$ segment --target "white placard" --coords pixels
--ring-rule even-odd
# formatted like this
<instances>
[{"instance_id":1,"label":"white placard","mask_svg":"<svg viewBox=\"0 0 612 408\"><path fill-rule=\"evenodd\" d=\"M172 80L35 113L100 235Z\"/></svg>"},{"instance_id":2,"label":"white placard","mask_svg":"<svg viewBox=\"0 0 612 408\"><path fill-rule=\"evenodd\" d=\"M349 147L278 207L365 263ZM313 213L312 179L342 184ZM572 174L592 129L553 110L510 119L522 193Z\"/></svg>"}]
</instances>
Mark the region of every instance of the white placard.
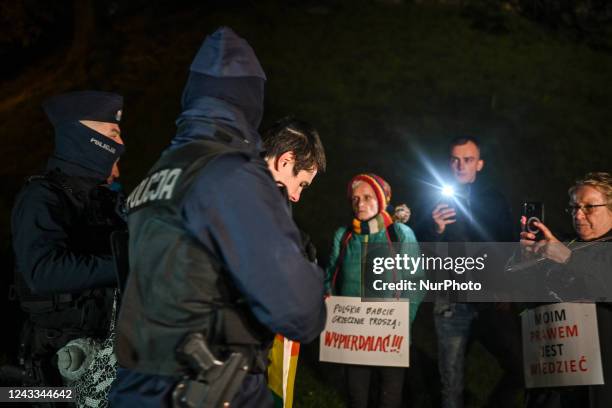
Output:
<instances>
[{"instance_id":1,"label":"white placard","mask_svg":"<svg viewBox=\"0 0 612 408\"><path fill-rule=\"evenodd\" d=\"M320 337L320 361L350 364L405 367L409 367L409 302L361 302L360 297L353 297L331 296L326 299L327 313L327 319L326 326Z\"/></svg>"},{"instance_id":2,"label":"white placard","mask_svg":"<svg viewBox=\"0 0 612 408\"><path fill-rule=\"evenodd\" d=\"M558 303L530 309L522 314L523 355L525 383L527 388L603 384L604 380L602 371L600 347L597 323L596 308L594 304L580 303Z\"/></svg>"}]
</instances>

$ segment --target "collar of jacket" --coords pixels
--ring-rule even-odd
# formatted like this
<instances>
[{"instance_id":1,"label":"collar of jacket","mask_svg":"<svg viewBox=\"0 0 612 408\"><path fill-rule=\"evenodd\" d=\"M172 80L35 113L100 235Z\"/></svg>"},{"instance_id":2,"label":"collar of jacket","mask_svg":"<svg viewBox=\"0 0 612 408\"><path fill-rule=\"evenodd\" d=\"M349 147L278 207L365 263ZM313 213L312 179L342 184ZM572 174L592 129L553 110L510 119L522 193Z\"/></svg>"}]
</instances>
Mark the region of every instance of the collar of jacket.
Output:
<instances>
[{"instance_id":1,"label":"collar of jacket","mask_svg":"<svg viewBox=\"0 0 612 408\"><path fill-rule=\"evenodd\" d=\"M171 149L192 141L204 139L215 140L239 149L249 151L258 154L262 151L261 138L256 130L248 122L241 111L231 104L219 99L211 97L202 97L196 101L192 101L192 106L182 112L176 122L178 132L171 142Z\"/></svg>"},{"instance_id":2,"label":"collar of jacket","mask_svg":"<svg viewBox=\"0 0 612 408\"><path fill-rule=\"evenodd\" d=\"M583 241L576 237L575 240L575 241L580 242L591 242L596 241L607 242L612 241L612 230L611 228L608 232L599 237L589 241Z\"/></svg>"},{"instance_id":3,"label":"collar of jacket","mask_svg":"<svg viewBox=\"0 0 612 408\"><path fill-rule=\"evenodd\" d=\"M79 165L59 158L55 156L51 156L47 163L46 170L50 171L58 169L63 173L69 176L73 177L77 177L89 180L94 184L101 184L105 182L105 179L101 177L99 173Z\"/></svg>"}]
</instances>

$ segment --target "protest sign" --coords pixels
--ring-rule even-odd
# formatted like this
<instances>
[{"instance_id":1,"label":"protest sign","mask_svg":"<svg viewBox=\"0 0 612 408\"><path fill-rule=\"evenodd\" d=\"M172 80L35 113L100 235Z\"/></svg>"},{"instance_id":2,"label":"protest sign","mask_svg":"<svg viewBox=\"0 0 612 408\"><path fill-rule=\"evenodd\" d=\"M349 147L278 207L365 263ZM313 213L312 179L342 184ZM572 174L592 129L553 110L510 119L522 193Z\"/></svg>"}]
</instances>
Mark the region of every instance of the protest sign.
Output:
<instances>
[{"instance_id":1,"label":"protest sign","mask_svg":"<svg viewBox=\"0 0 612 408\"><path fill-rule=\"evenodd\" d=\"M597 323L596 308L594 304L578 303L560 303L558 304L544 305L527 311L522 314L522 328L525 383L527 388L602 384L604 383Z\"/></svg>"},{"instance_id":2,"label":"protest sign","mask_svg":"<svg viewBox=\"0 0 612 408\"><path fill-rule=\"evenodd\" d=\"M327 311L327 319L326 326L320 337L320 361L350 364L405 367L409 367L409 302L362 302L359 297L332 296L326 299Z\"/></svg>"}]
</instances>

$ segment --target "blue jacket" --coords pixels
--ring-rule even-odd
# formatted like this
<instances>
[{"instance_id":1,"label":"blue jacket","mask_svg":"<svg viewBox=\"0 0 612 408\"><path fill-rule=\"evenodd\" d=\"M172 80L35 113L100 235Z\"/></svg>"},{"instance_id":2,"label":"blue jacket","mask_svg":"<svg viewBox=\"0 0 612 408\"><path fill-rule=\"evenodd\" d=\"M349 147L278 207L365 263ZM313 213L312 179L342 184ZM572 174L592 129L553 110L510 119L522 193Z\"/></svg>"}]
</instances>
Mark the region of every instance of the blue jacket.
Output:
<instances>
[{"instance_id":1,"label":"blue jacket","mask_svg":"<svg viewBox=\"0 0 612 408\"><path fill-rule=\"evenodd\" d=\"M263 88L265 76L251 48L231 30L223 27L207 38L195 58L182 100L183 110L177 121L177 133L168 149L188 148L190 142L212 139L248 153L217 156L197 174L190 190L179 204L183 226L205 251L221 262L257 320L271 331L301 342L309 342L316 338L324 327L326 315L324 300L323 271L302 255L300 234L291 217L286 203L259 153L261 141L257 131L263 111ZM167 406L176 378L121 369L110 395L112 406ZM263 374L248 374L231 406L265 407L273 404Z\"/></svg>"},{"instance_id":2,"label":"blue jacket","mask_svg":"<svg viewBox=\"0 0 612 408\"><path fill-rule=\"evenodd\" d=\"M182 204L185 226L203 246L224 262L238 288L245 297L257 319L272 331L294 340L309 342L318 336L325 323L323 272L317 265L307 261L302 254L300 234L292 219L286 203L265 164L236 155L219 157L199 175L193 189ZM254 76L234 77L223 77L223 67L215 67L218 77L192 72L183 94L183 112L177 121L178 131L169 149L173 149L195 140L207 139L216 140L258 154L262 142L257 131L263 111L263 79Z\"/></svg>"}]
</instances>

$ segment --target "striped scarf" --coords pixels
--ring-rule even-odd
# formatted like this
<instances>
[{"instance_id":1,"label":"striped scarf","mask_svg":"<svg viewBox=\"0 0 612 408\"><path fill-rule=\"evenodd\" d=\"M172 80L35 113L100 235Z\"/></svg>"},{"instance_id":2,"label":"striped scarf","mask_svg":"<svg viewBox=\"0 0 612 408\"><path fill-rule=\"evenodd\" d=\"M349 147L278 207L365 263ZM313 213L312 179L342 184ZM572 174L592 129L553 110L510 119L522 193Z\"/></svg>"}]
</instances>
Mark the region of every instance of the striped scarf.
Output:
<instances>
[{"instance_id":1,"label":"striped scarf","mask_svg":"<svg viewBox=\"0 0 612 408\"><path fill-rule=\"evenodd\" d=\"M374 217L367 221L361 221L356 218L353 219L352 224L352 228L354 233L367 235L368 234L373 234L384 230L393 223L392 218L387 211L383 210Z\"/></svg>"}]
</instances>

